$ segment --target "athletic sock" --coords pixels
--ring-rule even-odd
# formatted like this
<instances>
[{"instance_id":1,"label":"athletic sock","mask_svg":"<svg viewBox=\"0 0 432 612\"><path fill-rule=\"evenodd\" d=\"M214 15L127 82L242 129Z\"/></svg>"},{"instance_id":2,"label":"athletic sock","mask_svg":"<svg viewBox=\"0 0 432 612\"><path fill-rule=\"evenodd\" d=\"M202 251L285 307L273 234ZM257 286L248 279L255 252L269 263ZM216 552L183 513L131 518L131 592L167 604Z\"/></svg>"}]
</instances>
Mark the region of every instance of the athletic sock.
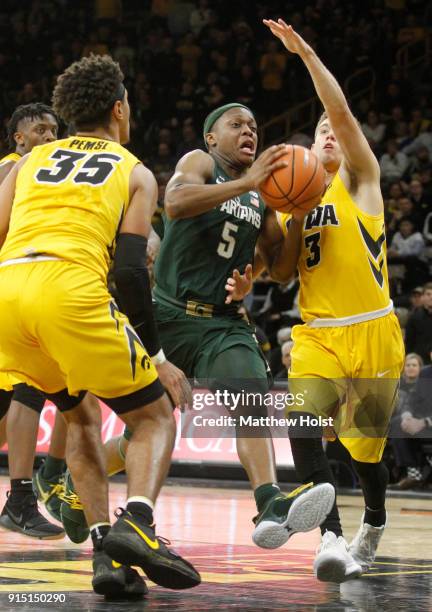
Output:
<instances>
[{"instance_id":1,"label":"athletic sock","mask_svg":"<svg viewBox=\"0 0 432 612\"><path fill-rule=\"evenodd\" d=\"M90 531L91 536L93 544L93 551L99 551L104 550L102 546L104 537L107 535L111 527L110 523L98 523L91 526Z\"/></svg>"},{"instance_id":2,"label":"athletic sock","mask_svg":"<svg viewBox=\"0 0 432 612\"><path fill-rule=\"evenodd\" d=\"M371 509L366 506L365 509L364 519L364 523L366 523L374 527L380 527L386 524L386 512L385 508L377 509Z\"/></svg>"},{"instance_id":3,"label":"athletic sock","mask_svg":"<svg viewBox=\"0 0 432 612\"><path fill-rule=\"evenodd\" d=\"M19 479L10 479L11 487L10 492L8 498L8 503L14 505L21 505L24 499L29 495L34 494L33 489L32 482L32 478L26 479L21 478Z\"/></svg>"},{"instance_id":4,"label":"athletic sock","mask_svg":"<svg viewBox=\"0 0 432 612\"><path fill-rule=\"evenodd\" d=\"M48 454L44 463L42 472L43 478L49 480L53 480L55 476L58 476L64 472L66 468L66 464L64 459L59 459L52 456Z\"/></svg>"},{"instance_id":5,"label":"athletic sock","mask_svg":"<svg viewBox=\"0 0 432 612\"><path fill-rule=\"evenodd\" d=\"M153 508L149 505L143 502L136 501L132 501L127 503L126 510L132 514L142 519L150 525L152 525L154 521L153 516Z\"/></svg>"},{"instance_id":6,"label":"athletic sock","mask_svg":"<svg viewBox=\"0 0 432 612\"><path fill-rule=\"evenodd\" d=\"M260 512L268 501L280 492L280 489L278 485L274 483L268 483L259 486L255 489L254 494L256 505L258 512Z\"/></svg>"}]
</instances>

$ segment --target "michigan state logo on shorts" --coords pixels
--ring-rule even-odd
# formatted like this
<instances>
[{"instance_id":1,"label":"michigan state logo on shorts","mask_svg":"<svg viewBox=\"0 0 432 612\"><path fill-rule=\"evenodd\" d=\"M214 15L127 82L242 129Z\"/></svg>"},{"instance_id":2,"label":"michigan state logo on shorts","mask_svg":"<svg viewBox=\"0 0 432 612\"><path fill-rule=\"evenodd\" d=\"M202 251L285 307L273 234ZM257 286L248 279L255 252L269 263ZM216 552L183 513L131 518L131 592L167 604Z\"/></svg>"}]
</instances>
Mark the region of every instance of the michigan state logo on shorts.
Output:
<instances>
[{"instance_id":1,"label":"michigan state logo on shorts","mask_svg":"<svg viewBox=\"0 0 432 612\"><path fill-rule=\"evenodd\" d=\"M213 315L214 306L210 304L201 303L189 300L186 305L186 314L193 316L211 318Z\"/></svg>"}]
</instances>

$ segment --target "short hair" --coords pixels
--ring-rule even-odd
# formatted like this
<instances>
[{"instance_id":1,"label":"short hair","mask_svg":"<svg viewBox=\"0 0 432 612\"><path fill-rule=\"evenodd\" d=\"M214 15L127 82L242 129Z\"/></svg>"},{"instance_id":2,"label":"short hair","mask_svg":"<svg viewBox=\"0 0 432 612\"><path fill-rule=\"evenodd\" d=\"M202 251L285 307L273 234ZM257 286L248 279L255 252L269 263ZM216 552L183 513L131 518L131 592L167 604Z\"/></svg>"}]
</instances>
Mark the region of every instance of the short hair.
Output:
<instances>
[{"instance_id":1,"label":"short hair","mask_svg":"<svg viewBox=\"0 0 432 612\"><path fill-rule=\"evenodd\" d=\"M319 118L315 128L315 129L314 133L316 137L316 133L320 125L324 120L328 119L328 116L326 112L323 112Z\"/></svg>"},{"instance_id":2,"label":"short hair","mask_svg":"<svg viewBox=\"0 0 432 612\"><path fill-rule=\"evenodd\" d=\"M58 119L53 109L49 105L37 102L39 103L34 103L18 106L12 114L7 125L7 134L9 145L12 147L16 145L14 135L17 131L19 122L27 118L28 120L41 119L46 114L51 115L58 124Z\"/></svg>"},{"instance_id":3,"label":"short hair","mask_svg":"<svg viewBox=\"0 0 432 612\"><path fill-rule=\"evenodd\" d=\"M77 129L83 128L92 129L99 126L104 126L109 123L111 110L115 102L123 99L125 91L123 83L124 76L118 63L107 55L100 56L91 54L91 55L73 63L59 76L53 94L53 107L56 113L68 124L73 123Z\"/></svg>"},{"instance_id":4,"label":"short hair","mask_svg":"<svg viewBox=\"0 0 432 612\"><path fill-rule=\"evenodd\" d=\"M328 120L329 118L327 114L328 113L324 111L319 118L315 128L315 133L314 131L315 138L318 129L320 125L324 120ZM357 117L355 117L355 119L360 128L361 126L361 124Z\"/></svg>"},{"instance_id":5,"label":"short hair","mask_svg":"<svg viewBox=\"0 0 432 612\"><path fill-rule=\"evenodd\" d=\"M418 364L419 364L420 368L423 367L424 363L422 358L419 354L412 352L414 353L408 353L405 358L405 364L408 359L413 359L417 360Z\"/></svg>"},{"instance_id":6,"label":"short hair","mask_svg":"<svg viewBox=\"0 0 432 612\"><path fill-rule=\"evenodd\" d=\"M423 287L423 291L425 292L427 290L432 290L432 282L430 282L426 283Z\"/></svg>"}]
</instances>

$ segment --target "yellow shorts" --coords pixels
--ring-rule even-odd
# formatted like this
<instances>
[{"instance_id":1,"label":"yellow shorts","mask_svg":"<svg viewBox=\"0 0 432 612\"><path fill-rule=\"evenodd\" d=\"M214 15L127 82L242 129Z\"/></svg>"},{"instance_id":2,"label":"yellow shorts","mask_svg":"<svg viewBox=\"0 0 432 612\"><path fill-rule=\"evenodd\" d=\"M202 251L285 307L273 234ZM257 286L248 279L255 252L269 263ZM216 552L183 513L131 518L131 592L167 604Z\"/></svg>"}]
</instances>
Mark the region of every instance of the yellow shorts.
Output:
<instances>
[{"instance_id":1,"label":"yellow shorts","mask_svg":"<svg viewBox=\"0 0 432 612\"><path fill-rule=\"evenodd\" d=\"M365 462L379 462L385 446L389 422L393 412L404 361L404 345L398 321L393 312L380 318L347 326L326 328L314 328L307 325L295 326L292 334L294 345L291 355L291 366L289 374L289 389L292 394L302 394L302 403L292 406L288 411L304 411L323 418L332 417L334 429L340 440L355 460Z\"/></svg>"},{"instance_id":2,"label":"yellow shorts","mask_svg":"<svg viewBox=\"0 0 432 612\"><path fill-rule=\"evenodd\" d=\"M48 393L56 393L66 388L71 396L83 391L89 391L103 399L115 398L108 404L118 412L126 412L131 393L137 402L141 391L147 391L148 403L160 397L163 392L155 369L144 347L125 316L119 312L103 281L97 274L82 266L62 261L42 261L0 267L0 371L4 371L20 382L24 382ZM115 407L117 397L120 403Z\"/></svg>"}]
</instances>

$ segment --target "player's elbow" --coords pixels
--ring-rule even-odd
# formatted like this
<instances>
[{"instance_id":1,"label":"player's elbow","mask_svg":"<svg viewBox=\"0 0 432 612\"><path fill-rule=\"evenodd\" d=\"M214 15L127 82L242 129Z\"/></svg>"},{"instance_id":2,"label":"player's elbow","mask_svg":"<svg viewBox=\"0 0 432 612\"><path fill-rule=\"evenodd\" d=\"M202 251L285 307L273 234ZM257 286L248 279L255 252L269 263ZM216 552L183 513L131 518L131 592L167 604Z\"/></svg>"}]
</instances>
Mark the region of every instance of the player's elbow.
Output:
<instances>
[{"instance_id":1,"label":"player's elbow","mask_svg":"<svg viewBox=\"0 0 432 612\"><path fill-rule=\"evenodd\" d=\"M182 195L181 185L175 185L166 191L165 197L165 201L164 206L165 212L168 218L172 219L176 219L184 217L184 199Z\"/></svg>"}]
</instances>

